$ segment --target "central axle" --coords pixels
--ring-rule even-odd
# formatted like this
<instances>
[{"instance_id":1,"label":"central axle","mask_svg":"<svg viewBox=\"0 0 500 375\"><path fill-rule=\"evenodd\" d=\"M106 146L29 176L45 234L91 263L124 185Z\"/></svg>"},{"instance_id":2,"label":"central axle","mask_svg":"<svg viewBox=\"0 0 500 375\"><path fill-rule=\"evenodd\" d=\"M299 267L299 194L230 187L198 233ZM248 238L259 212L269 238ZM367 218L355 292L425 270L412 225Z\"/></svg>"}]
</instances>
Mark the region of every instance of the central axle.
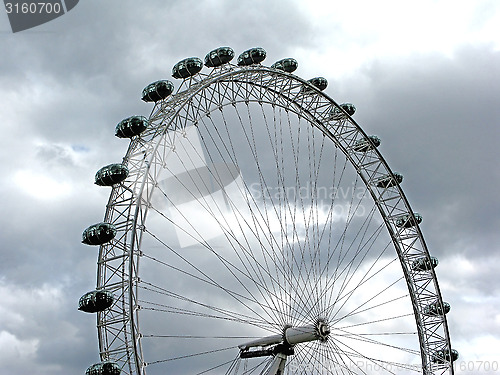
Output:
<instances>
[{"instance_id":1,"label":"central axle","mask_svg":"<svg viewBox=\"0 0 500 375\"><path fill-rule=\"evenodd\" d=\"M283 333L265 337L239 345L240 353L240 358L246 358L257 357L281 354L286 355L293 355L293 347L298 344L318 340L322 342L326 342L330 333L330 328L324 319L319 319L313 324L295 327L291 326L285 326ZM250 350L256 347L263 348L258 350Z\"/></svg>"}]
</instances>

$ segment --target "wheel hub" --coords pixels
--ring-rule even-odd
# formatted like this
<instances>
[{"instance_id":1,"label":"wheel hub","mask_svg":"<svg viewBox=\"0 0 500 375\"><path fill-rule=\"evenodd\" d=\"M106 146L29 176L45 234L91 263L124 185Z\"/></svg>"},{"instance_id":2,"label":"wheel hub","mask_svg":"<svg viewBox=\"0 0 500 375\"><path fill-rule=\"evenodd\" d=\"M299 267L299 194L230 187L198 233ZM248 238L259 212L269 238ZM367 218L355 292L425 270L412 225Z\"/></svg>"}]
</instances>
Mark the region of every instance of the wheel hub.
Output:
<instances>
[{"instance_id":1,"label":"wheel hub","mask_svg":"<svg viewBox=\"0 0 500 375\"><path fill-rule=\"evenodd\" d=\"M326 342L331 331L327 321L320 317L314 324L294 327L288 325L284 327L282 335L276 335L268 336L240 345L240 357L245 358L258 357L282 354L286 356L294 354L294 345L317 340L321 342ZM253 349L258 347L261 349Z\"/></svg>"}]
</instances>

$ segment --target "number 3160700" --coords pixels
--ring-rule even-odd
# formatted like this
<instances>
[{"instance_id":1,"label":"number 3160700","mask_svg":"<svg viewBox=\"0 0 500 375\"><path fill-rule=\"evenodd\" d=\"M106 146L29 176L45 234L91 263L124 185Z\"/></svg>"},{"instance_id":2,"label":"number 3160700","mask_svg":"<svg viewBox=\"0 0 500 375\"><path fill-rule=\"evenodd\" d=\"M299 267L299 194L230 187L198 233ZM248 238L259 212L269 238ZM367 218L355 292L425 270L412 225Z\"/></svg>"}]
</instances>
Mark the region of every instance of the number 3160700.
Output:
<instances>
[{"instance_id":1,"label":"number 3160700","mask_svg":"<svg viewBox=\"0 0 500 375\"><path fill-rule=\"evenodd\" d=\"M23 14L40 14L44 13L49 14L53 13L58 14L62 12L61 4L57 3L51 4L53 3L37 2L31 3L5 3L6 11L9 15L10 13Z\"/></svg>"}]
</instances>

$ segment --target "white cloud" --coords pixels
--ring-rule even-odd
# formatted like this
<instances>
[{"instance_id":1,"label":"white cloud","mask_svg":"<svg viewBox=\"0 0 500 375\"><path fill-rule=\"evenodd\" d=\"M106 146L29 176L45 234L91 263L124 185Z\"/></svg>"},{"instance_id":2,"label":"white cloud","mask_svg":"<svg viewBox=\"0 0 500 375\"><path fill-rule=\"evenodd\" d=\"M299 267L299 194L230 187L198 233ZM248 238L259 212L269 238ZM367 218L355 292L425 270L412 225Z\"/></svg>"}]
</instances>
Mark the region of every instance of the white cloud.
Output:
<instances>
[{"instance_id":1,"label":"white cloud","mask_svg":"<svg viewBox=\"0 0 500 375\"><path fill-rule=\"evenodd\" d=\"M42 200L49 200L66 197L71 193L71 186L69 182L65 181L59 181L49 177L45 174L38 171L26 170L22 170L15 173L14 180L20 189L31 197Z\"/></svg>"},{"instance_id":2,"label":"white cloud","mask_svg":"<svg viewBox=\"0 0 500 375\"><path fill-rule=\"evenodd\" d=\"M39 345L39 339L33 339L21 340L11 333L7 331L0 331L0 361L3 366L9 366L27 361L31 362L35 359L37 350Z\"/></svg>"},{"instance_id":3,"label":"white cloud","mask_svg":"<svg viewBox=\"0 0 500 375\"><path fill-rule=\"evenodd\" d=\"M20 160L16 160L12 167L12 178L8 180L13 182L15 190L37 200L49 202L70 198L79 188L82 183L83 177L88 177L87 186L92 186L92 171L81 173L96 155L83 145L72 145L64 143L57 143L44 140L37 140L31 141L27 140L19 148L27 157Z\"/></svg>"},{"instance_id":4,"label":"white cloud","mask_svg":"<svg viewBox=\"0 0 500 375\"><path fill-rule=\"evenodd\" d=\"M309 19L313 21L316 29L315 36L309 49L296 51L302 61L312 60L322 67L323 72L336 75L350 73L371 60L400 58L417 54L439 53L451 56L460 46L484 44L493 46L497 51L500 47L500 8L499 3L488 1L461 2L459 6L455 1L445 0L429 0L414 2L404 2L396 0L388 0L372 2L361 0L346 2L322 0L314 0L305 2L297 2Z\"/></svg>"},{"instance_id":5,"label":"white cloud","mask_svg":"<svg viewBox=\"0 0 500 375\"><path fill-rule=\"evenodd\" d=\"M2 363L2 374L18 374L33 373L36 368L36 374L55 374L74 373L75 367L83 372L89 364L89 349L92 349L93 342L88 339L87 330L83 331L78 325L87 323L83 316L76 309L77 296L74 301L68 301L66 286L59 284L43 284L38 286L20 285L5 279L0 279L0 346L0 363ZM75 319L73 315L81 317L81 320Z\"/></svg>"},{"instance_id":6,"label":"white cloud","mask_svg":"<svg viewBox=\"0 0 500 375\"><path fill-rule=\"evenodd\" d=\"M32 319L49 314L53 311L54 307L61 303L63 298L62 287L45 284L40 287L23 287L19 285L9 283L4 280L0 280L0 299L2 303L0 307L0 323L3 327L7 327L11 332L15 330L22 330L26 327L31 326L36 326L36 322Z\"/></svg>"},{"instance_id":7,"label":"white cloud","mask_svg":"<svg viewBox=\"0 0 500 375\"><path fill-rule=\"evenodd\" d=\"M46 320L51 316L53 308L62 302L62 293L59 287L44 285L38 288L23 287L7 283L5 280L0 280L0 299L2 303L0 307L0 361L2 365L15 371L25 368L33 368L37 359L37 354L45 333L45 329L52 325Z\"/></svg>"},{"instance_id":8,"label":"white cloud","mask_svg":"<svg viewBox=\"0 0 500 375\"><path fill-rule=\"evenodd\" d=\"M497 362L496 367L498 371L498 349L500 346L500 338L490 335L479 335L468 340L459 339L454 341L453 345L455 348L459 348L459 360L457 366L461 370L465 370L459 366L472 366L475 373L480 373L486 370L485 366L488 361L492 366L493 362ZM472 372L470 367L465 367L470 372ZM483 361L482 365L479 361ZM484 368L480 368L481 365Z\"/></svg>"}]
</instances>

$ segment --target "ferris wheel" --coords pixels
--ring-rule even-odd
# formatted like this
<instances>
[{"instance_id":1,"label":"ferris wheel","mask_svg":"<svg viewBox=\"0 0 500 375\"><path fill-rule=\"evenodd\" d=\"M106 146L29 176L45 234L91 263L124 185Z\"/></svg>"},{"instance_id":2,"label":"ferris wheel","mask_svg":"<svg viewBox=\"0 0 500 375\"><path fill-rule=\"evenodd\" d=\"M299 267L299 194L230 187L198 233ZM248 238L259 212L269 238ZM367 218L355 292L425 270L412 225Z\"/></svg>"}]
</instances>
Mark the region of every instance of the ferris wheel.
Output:
<instances>
[{"instance_id":1,"label":"ferris wheel","mask_svg":"<svg viewBox=\"0 0 500 375\"><path fill-rule=\"evenodd\" d=\"M328 82L320 76L307 81L293 74L298 64L293 58L282 59L269 67L262 65L267 53L261 47L244 51L233 65L234 51L226 46L209 52L204 59L190 58L178 62L171 74L181 82L176 90L169 80L156 81L143 89L142 100L155 103L150 117L132 116L116 125L116 136L131 139L123 162L106 166L97 171L95 184L112 187L104 221L90 226L83 233L83 243L99 246L96 289L81 297L78 309L97 314L100 362L88 368L87 374L375 374L453 374L453 362L459 354L451 348L446 319L450 306L442 300L434 269L438 260L430 256L419 226L423 218L411 208L401 188L402 175L391 170L379 151L380 138L366 134L352 118L356 108L351 103L338 104L323 92ZM211 71L201 72L204 65Z\"/></svg>"}]
</instances>

